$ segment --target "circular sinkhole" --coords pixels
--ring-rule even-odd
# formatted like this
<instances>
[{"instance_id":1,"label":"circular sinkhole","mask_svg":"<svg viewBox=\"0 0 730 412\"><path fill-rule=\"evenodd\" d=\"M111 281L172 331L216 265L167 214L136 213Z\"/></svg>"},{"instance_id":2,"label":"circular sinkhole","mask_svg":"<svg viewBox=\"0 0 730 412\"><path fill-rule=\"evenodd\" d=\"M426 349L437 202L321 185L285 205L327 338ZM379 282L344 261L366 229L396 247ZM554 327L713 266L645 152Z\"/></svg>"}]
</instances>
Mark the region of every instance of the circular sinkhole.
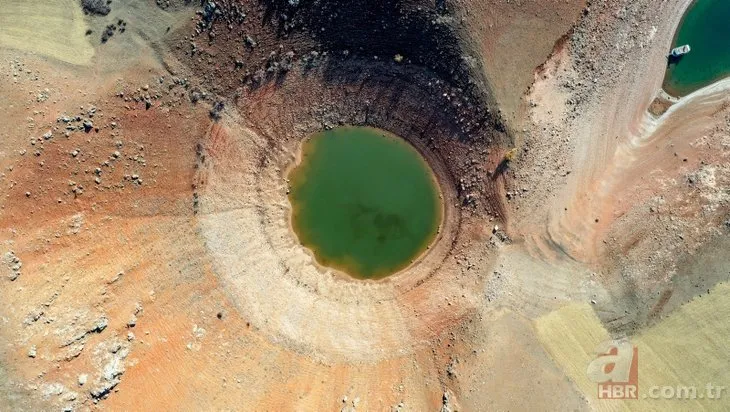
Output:
<instances>
[{"instance_id":1,"label":"circular sinkhole","mask_svg":"<svg viewBox=\"0 0 730 412\"><path fill-rule=\"evenodd\" d=\"M303 143L300 160L290 173L290 188L289 199L292 205L292 226L301 243L311 250L319 264L343 271L356 279L379 279L393 274L407 267L428 248L437 235L442 219L442 205L440 192L434 173L419 152L403 139L382 130L366 127L342 127L314 134Z\"/></svg>"}]
</instances>

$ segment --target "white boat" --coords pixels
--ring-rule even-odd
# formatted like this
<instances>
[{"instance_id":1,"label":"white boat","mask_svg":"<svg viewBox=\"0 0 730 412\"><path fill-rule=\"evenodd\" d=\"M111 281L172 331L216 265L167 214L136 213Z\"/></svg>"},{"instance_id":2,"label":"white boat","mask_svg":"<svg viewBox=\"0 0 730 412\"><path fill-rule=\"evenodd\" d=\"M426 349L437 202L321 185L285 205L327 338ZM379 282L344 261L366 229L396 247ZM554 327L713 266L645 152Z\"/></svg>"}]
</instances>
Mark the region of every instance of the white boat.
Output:
<instances>
[{"instance_id":1,"label":"white boat","mask_svg":"<svg viewBox=\"0 0 730 412\"><path fill-rule=\"evenodd\" d=\"M678 57L685 54L690 53L691 49L689 45L684 45L675 48L671 50L670 55L674 57Z\"/></svg>"}]
</instances>

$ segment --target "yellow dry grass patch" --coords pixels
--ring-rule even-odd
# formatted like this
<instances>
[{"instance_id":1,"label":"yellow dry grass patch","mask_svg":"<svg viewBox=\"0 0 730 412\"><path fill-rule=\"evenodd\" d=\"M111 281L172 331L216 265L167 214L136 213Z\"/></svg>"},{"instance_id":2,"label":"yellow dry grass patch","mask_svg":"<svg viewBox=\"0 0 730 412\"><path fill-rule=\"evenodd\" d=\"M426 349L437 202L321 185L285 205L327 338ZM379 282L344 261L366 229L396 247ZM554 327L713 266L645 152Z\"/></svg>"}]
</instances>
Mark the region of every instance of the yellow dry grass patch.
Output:
<instances>
[{"instance_id":1,"label":"yellow dry grass patch","mask_svg":"<svg viewBox=\"0 0 730 412\"><path fill-rule=\"evenodd\" d=\"M630 340L638 347L639 369L639 400L597 400L597 384L589 380L586 371L589 364L595 357L596 346L610 338L589 304L572 304L536 320L535 325L540 341L556 362L584 394L594 409L610 411L617 410L650 411L730 410L730 394L726 388L722 399L649 399L650 388L668 386L697 387L697 395L705 395L706 383L730 387L730 284L720 284L713 289L710 294L699 297L688 303L656 325Z\"/></svg>"},{"instance_id":2,"label":"yellow dry grass patch","mask_svg":"<svg viewBox=\"0 0 730 412\"><path fill-rule=\"evenodd\" d=\"M0 47L8 47L52 57L65 62L78 65L84 65L89 64L94 53L94 49L85 36L87 28L80 4L77 0L2 0L0 8Z\"/></svg>"}]
</instances>

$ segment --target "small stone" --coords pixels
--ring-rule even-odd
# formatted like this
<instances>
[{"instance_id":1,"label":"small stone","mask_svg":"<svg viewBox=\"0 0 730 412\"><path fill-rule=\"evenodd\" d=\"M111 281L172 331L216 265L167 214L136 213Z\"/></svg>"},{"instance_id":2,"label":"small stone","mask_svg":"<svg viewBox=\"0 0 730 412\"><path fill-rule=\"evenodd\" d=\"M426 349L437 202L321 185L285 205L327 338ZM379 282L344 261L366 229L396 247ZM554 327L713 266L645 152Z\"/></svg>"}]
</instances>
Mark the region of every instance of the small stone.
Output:
<instances>
[{"instance_id":1,"label":"small stone","mask_svg":"<svg viewBox=\"0 0 730 412\"><path fill-rule=\"evenodd\" d=\"M86 374L82 374L78 376L78 382L79 386L83 386L88 380L88 375Z\"/></svg>"},{"instance_id":2,"label":"small stone","mask_svg":"<svg viewBox=\"0 0 730 412\"><path fill-rule=\"evenodd\" d=\"M35 345L32 345L28 352L28 357L32 358L36 358L37 354L37 349Z\"/></svg>"},{"instance_id":3,"label":"small stone","mask_svg":"<svg viewBox=\"0 0 730 412\"><path fill-rule=\"evenodd\" d=\"M108 319L104 316L102 316L102 317L98 319L91 330L93 332L101 333L108 325Z\"/></svg>"},{"instance_id":4,"label":"small stone","mask_svg":"<svg viewBox=\"0 0 730 412\"><path fill-rule=\"evenodd\" d=\"M25 196L28 197L32 196L31 195L31 192L25 192Z\"/></svg>"}]
</instances>

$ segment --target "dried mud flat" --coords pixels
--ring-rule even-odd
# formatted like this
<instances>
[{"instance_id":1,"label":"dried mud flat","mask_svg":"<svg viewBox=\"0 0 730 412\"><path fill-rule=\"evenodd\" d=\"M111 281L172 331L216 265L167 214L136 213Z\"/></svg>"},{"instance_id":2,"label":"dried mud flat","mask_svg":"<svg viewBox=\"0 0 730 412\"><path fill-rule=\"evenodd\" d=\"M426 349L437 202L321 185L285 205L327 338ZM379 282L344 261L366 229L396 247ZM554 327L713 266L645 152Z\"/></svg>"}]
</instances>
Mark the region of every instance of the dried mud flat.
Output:
<instances>
[{"instance_id":1,"label":"dried mud flat","mask_svg":"<svg viewBox=\"0 0 730 412\"><path fill-rule=\"evenodd\" d=\"M689 1L531 2L215 1L117 1L109 3L109 13L84 12L80 1L26 13L27 2L12 2L0 12L12 27L0 26L0 92L4 122L0 134L0 276L0 410L502 410L683 409L683 402L615 402L600 400L584 372L601 340L626 336L639 346L646 368L639 385L728 383L727 329L727 266L730 132L729 83L724 80L683 98L658 116L648 110L660 92L666 49ZM420 150L436 173L444 196L446 219L435 245L403 272L381 281L357 281L317 265L290 229L286 174L303 139L311 133L344 124L369 125L399 134ZM724 400L695 400L694 408L725 410ZM75 16L74 25L40 24L64 19L63 12ZM505 165L505 153L516 147L514 159ZM18 42L27 32L35 41Z\"/></svg>"}]
</instances>

